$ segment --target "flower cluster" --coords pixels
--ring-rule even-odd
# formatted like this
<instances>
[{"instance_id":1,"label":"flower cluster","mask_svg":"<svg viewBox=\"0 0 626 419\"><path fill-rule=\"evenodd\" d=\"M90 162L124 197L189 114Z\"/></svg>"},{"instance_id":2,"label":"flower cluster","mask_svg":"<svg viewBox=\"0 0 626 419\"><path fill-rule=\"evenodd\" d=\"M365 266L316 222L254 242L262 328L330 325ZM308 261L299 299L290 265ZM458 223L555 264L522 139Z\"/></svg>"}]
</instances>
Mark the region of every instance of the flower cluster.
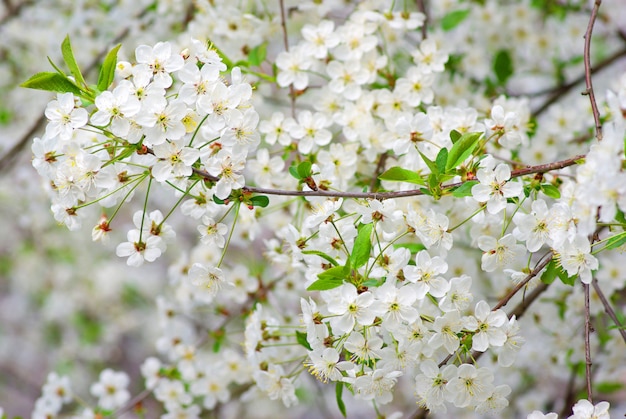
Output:
<instances>
[{"instance_id":1,"label":"flower cluster","mask_svg":"<svg viewBox=\"0 0 626 419\"><path fill-rule=\"evenodd\" d=\"M64 78L67 89L47 105L45 134L33 141L33 165L49 187L54 218L72 230L91 222L93 241L115 241L115 254L131 266L146 269L170 248L192 242L167 270L169 282L157 299L157 357L148 357L141 367L147 391L162 405L164 418L198 417L204 412L231 408L253 417L261 400L270 399L297 415L322 383L333 385L339 411L365 415L400 408L407 414L417 406L437 414L502 415L510 408L533 417L549 417L538 410L570 407L551 404L552 384L531 377L551 370L561 383L582 367L585 344L607 364L595 376L611 385L624 370L618 332L601 326L598 338L582 342L583 288L596 280L609 296L625 287L617 249L624 243L626 192L623 185L626 79L607 94L603 133L590 147L595 122L591 116L575 119L558 103L543 110L536 101L546 93L527 91L541 75L556 74L563 84L577 68L578 48L553 36L564 28L580 29L589 16L574 7L543 15L538 7L487 2L479 7L434 2L428 11L377 1L338 6L310 1L288 10L251 6L250 14L215 1L190 16L186 35L175 41L137 46L133 61L118 60L113 49L106 59L97 88L84 83L66 43L63 56L73 76ZM107 368L89 389L96 402L81 417L114 414L131 400L128 375ZM73 399L68 378L50 374L35 414L56 416ZM595 405L583 399L573 407L574 418L607 415L608 401ZM603 31L611 49L616 23L606 16ZM601 325L602 301L595 300L590 311ZM556 57L551 65L536 58L537 48ZM536 386L534 402L517 395ZM303 20L295 32L282 19ZM504 33L502 22L516 22Z\"/></svg>"}]
</instances>

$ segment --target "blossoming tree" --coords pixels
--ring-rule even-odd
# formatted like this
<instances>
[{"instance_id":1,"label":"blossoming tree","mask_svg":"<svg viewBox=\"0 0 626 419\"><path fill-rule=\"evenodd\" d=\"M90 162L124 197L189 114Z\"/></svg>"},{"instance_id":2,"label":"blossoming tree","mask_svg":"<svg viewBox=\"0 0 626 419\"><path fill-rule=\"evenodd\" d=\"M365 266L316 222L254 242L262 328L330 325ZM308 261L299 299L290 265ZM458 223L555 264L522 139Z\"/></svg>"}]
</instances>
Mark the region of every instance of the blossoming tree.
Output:
<instances>
[{"instance_id":1,"label":"blossoming tree","mask_svg":"<svg viewBox=\"0 0 626 419\"><path fill-rule=\"evenodd\" d=\"M103 243L111 259L122 258L141 281L151 281L150 264L166 268L168 283L159 290L152 318L158 318L153 354L140 363L144 390L129 391L131 371L105 364L83 389L72 385L72 374L51 372L35 405L32 417L118 417L131 410L149 417L302 417L315 408L314 417L459 417L463 416L609 418L608 409L624 409L626 334L624 327L626 192L625 154L626 76L624 64L626 32L617 2L422 2L290 2L279 0L233 7L229 2L195 2L184 10L185 25L165 39L124 49L120 44L105 51L91 76L78 64L79 50L69 36L62 41L60 60L23 82L22 87L56 92L44 111L46 125L32 142L32 165L45 183L55 221Z\"/></svg>"}]
</instances>

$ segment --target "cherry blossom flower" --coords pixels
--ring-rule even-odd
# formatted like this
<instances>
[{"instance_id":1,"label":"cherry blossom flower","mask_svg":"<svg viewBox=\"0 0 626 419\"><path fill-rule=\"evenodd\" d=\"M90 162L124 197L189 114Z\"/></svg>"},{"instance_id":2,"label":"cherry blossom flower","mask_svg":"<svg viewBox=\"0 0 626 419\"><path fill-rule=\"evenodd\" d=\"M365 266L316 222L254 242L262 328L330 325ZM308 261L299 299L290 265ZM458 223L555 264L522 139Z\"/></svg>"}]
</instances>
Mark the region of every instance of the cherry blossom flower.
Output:
<instances>
[{"instance_id":1,"label":"cherry blossom flower","mask_svg":"<svg viewBox=\"0 0 626 419\"><path fill-rule=\"evenodd\" d=\"M578 235L571 241L567 241L557 255L559 261L561 265L567 272L569 276L578 275L583 283L590 284L592 279L592 271L598 269L599 263L597 258L591 254L591 248L588 238Z\"/></svg>"},{"instance_id":2,"label":"cherry blossom flower","mask_svg":"<svg viewBox=\"0 0 626 419\"><path fill-rule=\"evenodd\" d=\"M123 372L117 372L110 369L105 369L100 374L98 382L91 385L90 392L93 396L98 398L98 406L106 410L113 410L119 408L130 399L130 394L127 388L130 380L127 374Z\"/></svg>"},{"instance_id":3,"label":"cherry blossom flower","mask_svg":"<svg viewBox=\"0 0 626 419\"><path fill-rule=\"evenodd\" d=\"M476 305L474 316L469 318L465 324L466 328L470 330L477 330L472 339L472 349L480 352L484 352L491 346L503 346L507 339L507 335L500 327L504 325L507 321L506 314L501 310L491 311L488 304L484 301L480 301Z\"/></svg>"},{"instance_id":4,"label":"cherry blossom flower","mask_svg":"<svg viewBox=\"0 0 626 419\"><path fill-rule=\"evenodd\" d=\"M134 229L127 232L127 242L120 243L116 249L116 255L119 257L128 257L127 263L129 266L140 267L145 261L152 262L161 256L163 243L161 238L150 234L146 239L145 234L143 238L142 238L139 230Z\"/></svg>"},{"instance_id":5,"label":"cherry blossom flower","mask_svg":"<svg viewBox=\"0 0 626 419\"><path fill-rule=\"evenodd\" d=\"M304 365L308 367L310 373L312 374L322 382L325 383L329 381L340 381L343 377L341 371L345 371L354 368L354 363L347 361L339 361L339 352L334 348L330 347L325 349L322 351L310 351L309 354L310 362L306 361Z\"/></svg>"},{"instance_id":6,"label":"cherry blossom flower","mask_svg":"<svg viewBox=\"0 0 626 419\"><path fill-rule=\"evenodd\" d=\"M472 187L472 195L475 200L479 202L487 202L487 211L492 214L496 214L505 209L507 202L507 198L517 197L521 194L523 187L521 183L517 182L510 182L511 175L511 171L508 165L501 163L493 169L488 165L478 170L476 176L480 182Z\"/></svg>"},{"instance_id":7,"label":"cherry blossom flower","mask_svg":"<svg viewBox=\"0 0 626 419\"><path fill-rule=\"evenodd\" d=\"M76 107L74 94L70 93L57 93L57 99L50 102L47 106L44 112L49 121L46 127L46 135L50 138L58 136L62 140L70 140L75 130L86 125L88 121L88 113L83 107Z\"/></svg>"},{"instance_id":8,"label":"cherry blossom flower","mask_svg":"<svg viewBox=\"0 0 626 419\"><path fill-rule=\"evenodd\" d=\"M473 365L469 364L461 364L457 370L457 377L451 379L447 384L448 390L453 396L453 403L458 407L465 407L471 405L475 405L488 399L493 392L494 388L492 383L494 378L492 372L486 368L477 368Z\"/></svg>"},{"instance_id":9,"label":"cherry blossom flower","mask_svg":"<svg viewBox=\"0 0 626 419\"><path fill-rule=\"evenodd\" d=\"M184 59L179 54L172 54L172 45L168 42L159 42L152 47L145 45L138 46L135 51L136 59L138 64L134 69L135 74L142 72L150 75L153 77L155 85L164 88L170 87L172 83L172 79L170 73L181 69L184 64Z\"/></svg>"},{"instance_id":10,"label":"cherry blossom flower","mask_svg":"<svg viewBox=\"0 0 626 419\"><path fill-rule=\"evenodd\" d=\"M610 415L609 410L610 404L605 401L600 402L594 405L586 399L581 399L574 405L573 410L573 414L567 419L610 419Z\"/></svg>"},{"instance_id":11,"label":"cherry blossom flower","mask_svg":"<svg viewBox=\"0 0 626 419\"><path fill-rule=\"evenodd\" d=\"M347 333L351 332L357 323L363 326L371 325L376 317L376 312L370 307L374 301L374 296L369 292L358 294L355 286L348 283L341 286L335 296L328 302L328 312L336 316L330 318L331 327L335 333Z\"/></svg>"}]
</instances>

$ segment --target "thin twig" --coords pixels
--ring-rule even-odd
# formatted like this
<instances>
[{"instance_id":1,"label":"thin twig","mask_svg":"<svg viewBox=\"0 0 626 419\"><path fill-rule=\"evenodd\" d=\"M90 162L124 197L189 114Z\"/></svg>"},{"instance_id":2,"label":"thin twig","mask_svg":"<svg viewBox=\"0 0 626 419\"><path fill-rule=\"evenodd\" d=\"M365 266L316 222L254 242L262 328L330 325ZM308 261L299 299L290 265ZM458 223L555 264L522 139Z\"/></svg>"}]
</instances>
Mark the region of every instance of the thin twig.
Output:
<instances>
[{"instance_id":1,"label":"thin twig","mask_svg":"<svg viewBox=\"0 0 626 419\"><path fill-rule=\"evenodd\" d=\"M602 291L596 278L594 278L592 282L595 291L603 305L606 313L609 316L616 326L618 331L626 344L626 331L624 325L621 324L609 302Z\"/></svg>"},{"instance_id":2,"label":"thin twig","mask_svg":"<svg viewBox=\"0 0 626 419\"><path fill-rule=\"evenodd\" d=\"M583 59L584 57L586 91L584 93L589 95L592 110L595 123L596 137L600 142L602 139L602 129L599 112L596 101L592 83L591 74L590 49L593 26L597 17L598 10L601 4L601 0L595 0L594 5L586 32L584 36L585 41Z\"/></svg>"},{"instance_id":3,"label":"thin twig","mask_svg":"<svg viewBox=\"0 0 626 419\"><path fill-rule=\"evenodd\" d=\"M504 297L491 309L496 310L506 305L513 296L521 289L544 269L552 260L554 256L551 252L546 255L544 260L537 264L534 270L530 273L521 281Z\"/></svg>"},{"instance_id":4,"label":"thin twig","mask_svg":"<svg viewBox=\"0 0 626 419\"><path fill-rule=\"evenodd\" d=\"M424 0L416 0L416 2L418 9L424 16L424 20L423 24L421 28L422 41L426 39L427 37L428 26L429 20L429 15L427 10L426 1Z\"/></svg>"},{"instance_id":5,"label":"thin twig","mask_svg":"<svg viewBox=\"0 0 626 419\"><path fill-rule=\"evenodd\" d=\"M317 196L341 198L368 199L380 200L425 195L424 191L420 189L415 189L403 191L381 192L353 192L316 190L318 191L284 190L245 186L241 189L245 192L270 195L291 196ZM532 166L512 171L511 178L519 177L531 174L545 173L574 165L579 161L585 158L585 155L578 155L571 158L547 164ZM219 177L211 175L204 170L193 168L194 173L208 180L215 182L219 180ZM441 185L442 190L454 188L461 186L468 181L463 181L450 184Z\"/></svg>"},{"instance_id":6,"label":"thin twig","mask_svg":"<svg viewBox=\"0 0 626 419\"><path fill-rule=\"evenodd\" d=\"M19 17L20 13L27 7L33 5L35 2L31 0L25 0L15 5L8 0L4 0L5 8L7 9L7 13L0 19L0 27L6 23L14 18Z\"/></svg>"},{"instance_id":7,"label":"thin twig","mask_svg":"<svg viewBox=\"0 0 626 419\"><path fill-rule=\"evenodd\" d=\"M511 318L514 316L518 319L522 317L534 301L544 292L548 289L549 285L543 282L534 288L532 292L525 296L525 297L509 314L508 312L508 317ZM468 361L473 360L478 360L485 352L474 351Z\"/></svg>"},{"instance_id":8,"label":"thin twig","mask_svg":"<svg viewBox=\"0 0 626 419\"><path fill-rule=\"evenodd\" d=\"M141 402L151 394L152 390L148 389L144 389L143 391L139 393L123 406L114 412L110 417L118 417L123 414L129 411L133 408L139 403Z\"/></svg>"},{"instance_id":9,"label":"thin twig","mask_svg":"<svg viewBox=\"0 0 626 419\"><path fill-rule=\"evenodd\" d=\"M283 36L283 40L285 51L289 52L289 46L287 29L286 24L286 15L285 11L284 0L279 0L280 13L281 21L281 27ZM296 98L295 89L292 83L289 87L290 94L291 108L291 115L294 119L296 116L295 108L296 110L295 102Z\"/></svg>"},{"instance_id":10,"label":"thin twig","mask_svg":"<svg viewBox=\"0 0 626 419\"><path fill-rule=\"evenodd\" d=\"M585 80L585 75L583 72L580 76L568 83L542 91L526 94L523 96L539 96L545 94L550 94L547 100L531 114L536 117L548 109L553 104L576 86ZM605 59L590 70L591 74L595 74L608 67L618 60L626 55L626 48L625 48L618 51Z\"/></svg>"},{"instance_id":11,"label":"thin twig","mask_svg":"<svg viewBox=\"0 0 626 419\"><path fill-rule=\"evenodd\" d=\"M585 353L585 362L586 366L585 370L587 393L587 399L593 404L592 390L591 373L591 368L592 364L590 348L590 336L591 330L590 311L589 284L583 284L584 293L585 321L584 335Z\"/></svg>"}]
</instances>

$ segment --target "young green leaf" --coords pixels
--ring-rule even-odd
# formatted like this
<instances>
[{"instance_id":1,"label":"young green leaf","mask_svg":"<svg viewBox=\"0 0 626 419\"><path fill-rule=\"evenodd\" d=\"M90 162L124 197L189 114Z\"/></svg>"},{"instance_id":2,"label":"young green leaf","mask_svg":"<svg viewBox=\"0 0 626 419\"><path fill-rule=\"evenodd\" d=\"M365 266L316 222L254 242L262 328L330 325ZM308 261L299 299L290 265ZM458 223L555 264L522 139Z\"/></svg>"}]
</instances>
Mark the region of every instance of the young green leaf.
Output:
<instances>
[{"instance_id":1,"label":"young green leaf","mask_svg":"<svg viewBox=\"0 0 626 419\"><path fill-rule=\"evenodd\" d=\"M258 195L251 198L250 201L251 204L256 207L260 207L264 208L268 206L269 202L269 198L266 196L262 195Z\"/></svg>"},{"instance_id":2,"label":"young green leaf","mask_svg":"<svg viewBox=\"0 0 626 419\"><path fill-rule=\"evenodd\" d=\"M51 72L42 72L34 75L20 85L21 87L63 93L72 93L79 96L81 93L80 89L68 79L60 74Z\"/></svg>"},{"instance_id":3,"label":"young green leaf","mask_svg":"<svg viewBox=\"0 0 626 419\"><path fill-rule=\"evenodd\" d=\"M447 172L457 167L467 159L474 150L482 136L483 133L475 132L473 133L465 133L454 143L448 154L448 159L446 165L446 172Z\"/></svg>"},{"instance_id":4,"label":"young green leaf","mask_svg":"<svg viewBox=\"0 0 626 419\"><path fill-rule=\"evenodd\" d=\"M506 50L500 50L494 58L493 69L500 84L504 85L508 79L514 72L512 60L510 53Z\"/></svg>"},{"instance_id":5,"label":"young green leaf","mask_svg":"<svg viewBox=\"0 0 626 419\"><path fill-rule=\"evenodd\" d=\"M371 248L371 235L373 227L373 222L368 224L361 224L358 228L358 234L355 240L353 249L349 259L350 266L355 269L357 269L366 264L369 259Z\"/></svg>"},{"instance_id":6,"label":"young green leaf","mask_svg":"<svg viewBox=\"0 0 626 419\"><path fill-rule=\"evenodd\" d=\"M251 50L248 55L248 59L250 66L258 66L265 60L267 51L267 43L262 43L256 47Z\"/></svg>"},{"instance_id":7,"label":"young green leaf","mask_svg":"<svg viewBox=\"0 0 626 419\"><path fill-rule=\"evenodd\" d=\"M311 169L312 165L310 161L306 160L299 164L297 168L297 172L301 179L311 176Z\"/></svg>"},{"instance_id":8,"label":"young green leaf","mask_svg":"<svg viewBox=\"0 0 626 419\"><path fill-rule=\"evenodd\" d=\"M604 248L604 250L608 250L617 248L625 244L626 242L626 231L617 234L613 236L608 239Z\"/></svg>"},{"instance_id":9,"label":"young green leaf","mask_svg":"<svg viewBox=\"0 0 626 419\"><path fill-rule=\"evenodd\" d=\"M453 144L455 144L462 136L462 134L458 131L453 129L450 133L450 138Z\"/></svg>"},{"instance_id":10,"label":"young green leaf","mask_svg":"<svg viewBox=\"0 0 626 419\"><path fill-rule=\"evenodd\" d=\"M556 261L552 260L547 266L540 278L542 282L549 285L558 277L558 273L560 269L561 269Z\"/></svg>"},{"instance_id":11,"label":"young green leaf","mask_svg":"<svg viewBox=\"0 0 626 419\"><path fill-rule=\"evenodd\" d=\"M470 196L472 195L471 190L473 186L479 183L478 181L467 181L452 191L452 195L457 198L466 197L466 196Z\"/></svg>"},{"instance_id":12,"label":"young green leaf","mask_svg":"<svg viewBox=\"0 0 626 419\"><path fill-rule=\"evenodd\" d=\"M395 181L404 182L421 185L425 185L425 181L423 177L413 171L396 166L395 166L382 173L378 178L385 181Z\"/></svg>"},{"instance_id":13,"label":"young green leaf","mask_svg":"<svg viewBox=\"0 0 626 419\"><path fill-rule=\"evenodd\" d=\"M308 288L307 286L307 291L321 291L333 289L338 287L343 284L343 280L335 278L320 278L312 283Z\"/></svg>"},{"instance_id":14,"label":"young green leaf","mask_svg":"<svg viewBox=\"0 0 626 419\"><path fill-rule=\"evenodd\" d=\"M81 73L78 65L75 59L70 40L69 35L67 35L62 43L61 48L63 58L71 73L78 84L82 86L87 86L87 85Z\"/></svg>"},{"instance_id":15,"label":"young green leaf","mask_svg":"<svg viewBox=\"0 0 626 419\"><path fill-rule=\"evenodd\" d=\"M441 174L446 173L446 166L448 159L448 152L447 148L443 147L445 148L441 148L436 158L435 162L439 173Z\"/></svg>"},{"instance_id":16,"label":"young green leaf","mask_svg":"<svg viewBox=\"0 0 626 419\"><path fill-rule=\"evenodd\" d=\"M415 254L422 250L426 249L426 247L421 243L397 243L393 245L394 249L402 248L406 248L407 249L413 254Z\"/></svg>"},{"instance_id":17,"label":"young green leaf","mask_svg":"<svg viewBox=\"0 0 626 419\"><path fill-rule=\"evenodd\" d=\"M437 165L420 151L421 152L419 152L422 158L433 174L439 174L438 170Z\"/></svg>"},{"instance_id":18,"label":"young green leaf","mask_svg":"<svg viewBox=\"0 0 626 419\"><path fill-rule=\"evenodd\" d=\"M541 187L542 192L547 196L554 199L559 199L561 195L559 189L556 187L550 184L542 184Z\"/></svg>"},{"instance_id":19,"label":"young green leaf","mask_svg":"<svg viewBox=\"0 0 626 419\"><path fill-rule=\"evenodd\" d=\"M334 266L338 266L338 262L333 258L327 254L321 251L315 250L304 250L300 253L305 254L310 254L319 256L324 259L326 260Z\"/></svg>"},{"instance_id":20,"label":"young green leaf","mask_svg":"<svg viewBox=\"0 0 626 419\"><path fill-rule=\"evenodd\" d=\"M308 350L312 350L312 348L309 343L307 339L307 335L305 332L301 332L297 330L296 331L296 339L298 343L299 344L304 347Z\"/></svg>"},{"instance_id":21,"label":"young green leaf","mask_svg":"<svg viewBox=\"0 0 626 419\"><path fill-rule=\"evenodd\" d=\"M98 90L102 92L108 89L114 79L117 62L117 54L122 44L118 44L112 49L108 53L104 60L99 74L97 86Z\"/></svg>"},{"instance_id":22,"label":"young green leaf","mask_svg":"<svg viewBox=\"0 0 626 419\"><path fill-rule=\"evenodd\" d=\"M296 166L290 166L289 169L289 173L296 179L300 180L301 178L299 174Z\"/></svg>"},{"instance_id":23,"label":"young green leaf","mask_svg":"<svg viewBox=\"0 0 626 419\"><path fill-rule=\"evenodd\" d=\"M335 388L336 398L338 408L343 416L347 418L346 407L342 399L342 395L344 383L341 381L337 381L336 384L336 390Z\"/></svg>"},{"instance_id":24,"label":"young green leaf","mask_svg":"<svg viewBox=\"0 0 626 419\"><path fill-rule=\"evenodd\" d=\"M447 14L442 18L441 23L442 29L445 31L449 31L457 26L464 20L465 20L470 13L470 9L463 10L459 10L453 11Z\"/></svg>"}]
</instances>

